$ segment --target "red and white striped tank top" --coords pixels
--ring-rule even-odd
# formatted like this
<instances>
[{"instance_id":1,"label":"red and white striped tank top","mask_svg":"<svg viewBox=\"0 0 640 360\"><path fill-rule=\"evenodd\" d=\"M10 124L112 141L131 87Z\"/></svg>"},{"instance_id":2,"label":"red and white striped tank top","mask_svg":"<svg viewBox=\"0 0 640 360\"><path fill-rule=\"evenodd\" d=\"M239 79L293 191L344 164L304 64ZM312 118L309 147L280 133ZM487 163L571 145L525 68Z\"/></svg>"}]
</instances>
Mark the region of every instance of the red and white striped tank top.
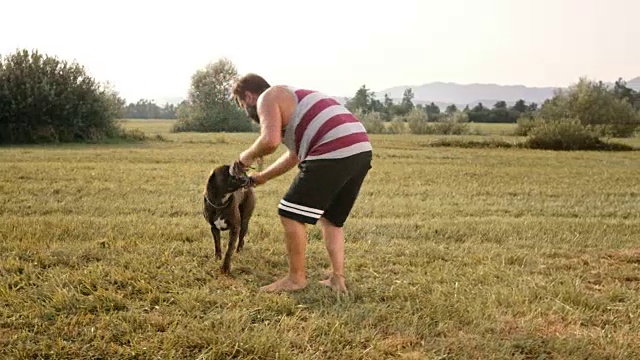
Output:
<instances>
[{"instance_id":1,"label":"red and white striped tank top","mask_svg":"<svg viewBox=\"0 0 640 360\"><path fill-rule=\"evenodd\" d=\"M300 162L307 160L341 158L372 150L367 133L362 123L347 109L332 97L317 91L287 87L297 98L297 106L284 132L283 142L288 149L296 153Z\"/></svg>"}]
</instances>

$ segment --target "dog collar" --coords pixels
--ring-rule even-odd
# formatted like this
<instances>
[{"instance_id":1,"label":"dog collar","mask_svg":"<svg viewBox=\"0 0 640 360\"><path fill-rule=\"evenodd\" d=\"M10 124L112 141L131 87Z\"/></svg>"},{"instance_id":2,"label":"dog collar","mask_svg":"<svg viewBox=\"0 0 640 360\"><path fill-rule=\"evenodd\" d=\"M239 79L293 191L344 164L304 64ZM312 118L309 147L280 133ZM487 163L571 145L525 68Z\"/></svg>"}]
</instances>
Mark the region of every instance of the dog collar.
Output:
<instances>
[{"instance_id":1,"label":"dog collar","mask_svg":"<svg viewBox=\"0 0 640 360\"><path fill-rule=\"evenodd\" d=\"M221 205L217 205L215 204L205 195L204 197L206 202L208 203L215 208L219 209L222 208L226 207L231 201L232 199L232 194L227 201L222 203Z\"/></svg>"}]
</instances>

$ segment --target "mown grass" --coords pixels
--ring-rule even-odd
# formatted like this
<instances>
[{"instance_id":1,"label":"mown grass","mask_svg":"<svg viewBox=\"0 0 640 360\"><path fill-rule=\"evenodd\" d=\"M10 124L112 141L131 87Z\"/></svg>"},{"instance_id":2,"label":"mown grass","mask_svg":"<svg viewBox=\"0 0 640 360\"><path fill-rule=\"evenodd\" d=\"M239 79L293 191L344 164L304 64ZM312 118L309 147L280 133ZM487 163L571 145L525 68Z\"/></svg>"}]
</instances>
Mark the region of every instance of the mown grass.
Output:
<instances>
[{"instance_id":1,"label":"mown grass","mask_svg":"<svg viewBox=\"0 0 640 360\"><path fill-rule=\"evenodd\" d=\"M129 122L125 125L167 140L133 144L0 147L0 358L127 358L216 359L220 358L319 359L483 359L492 358L531 359L638 358L640 354L640 165L639 152L560 152L519 149L471 149L427 146L438 137L401 135L372 136L375 149L373 168L347 225L346 264L350 295L337 295L317 284L329 266L318 229L311 227L307 261L309 288L292 294L262 294L256 289L282 275L287 266L276 206L294 172L256 189L258 202L244 252L233 257L231 278L220 274L209 230L201 214L201 192L211 167L233 161L257 134L168 134L167 122Z\"/></svg>"}]
</instances>

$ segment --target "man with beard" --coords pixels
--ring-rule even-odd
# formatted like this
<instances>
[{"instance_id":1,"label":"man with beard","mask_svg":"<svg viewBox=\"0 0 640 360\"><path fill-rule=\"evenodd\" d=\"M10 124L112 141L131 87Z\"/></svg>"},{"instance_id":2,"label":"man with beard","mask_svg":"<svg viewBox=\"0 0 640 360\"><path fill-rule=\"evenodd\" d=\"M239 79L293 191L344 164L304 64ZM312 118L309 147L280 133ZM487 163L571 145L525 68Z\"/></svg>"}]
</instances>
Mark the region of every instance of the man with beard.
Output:
<instances>
[{"instance_id":1,"label":"man with beard","mask_svg":"<svg viewBox=\"0 0 640 360\"><path fill-rule=\"evenodd\" d=\"M260 125L260 135L253 144L239 155L232 167L233 174L243 174L257 159L275 152L281 142L289 150L264 170L251 176L253 184L260 185L298 166L299 172L278 205L278 213L284 230L289 269L288 275L260 289L270 292L299 290L306 286L305 253L307 241L306 224L314 225L319 223L332 268L329 278L320 282L339 292L346 292L344 268L344 237L343 226L358 196L362 184L371 166L372 148L364 126L351 112L333 98L317 91L281 85L271 86L261 75L249 74L238 80L233 89L234 99L246 112L251 119Z\"/></svg>"}]
</instances>

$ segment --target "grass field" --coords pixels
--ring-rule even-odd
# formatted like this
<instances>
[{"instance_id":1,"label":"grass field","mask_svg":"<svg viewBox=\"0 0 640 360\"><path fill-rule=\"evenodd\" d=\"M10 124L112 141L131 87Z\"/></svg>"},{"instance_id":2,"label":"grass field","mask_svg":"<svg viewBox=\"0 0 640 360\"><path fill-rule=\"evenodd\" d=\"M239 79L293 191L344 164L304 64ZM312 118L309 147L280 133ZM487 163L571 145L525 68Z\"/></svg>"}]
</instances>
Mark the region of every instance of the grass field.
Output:
<instances>
[{"instance_id":1,"label":"grass field","mask_svg":"<svg viewBox=\"0 0 640 360\"><path fill-rule=\"evenodd\" d=\"M169 134L170 121L127 121L124 126L166 139L137 144L0 147L0 359L33 359L135 359L625 359L640 358L640 152L560 152L517 149L464 149L427 146L436 137L371 135L375 151L373 167L346 227L346 269L350 295L337 295L318 284L329 265L318 228L311 227L307 256L309 287L291 294L259 294L256 289L285 274L287 263L276 207L295 171L256 189L258 203L243 253L233 255L231 277L220 274L209 229L201 214L202 189L212 167L232 162L257 134ZM282 149L266 160L273 161Z\"/></svg>"}]
</instances>

